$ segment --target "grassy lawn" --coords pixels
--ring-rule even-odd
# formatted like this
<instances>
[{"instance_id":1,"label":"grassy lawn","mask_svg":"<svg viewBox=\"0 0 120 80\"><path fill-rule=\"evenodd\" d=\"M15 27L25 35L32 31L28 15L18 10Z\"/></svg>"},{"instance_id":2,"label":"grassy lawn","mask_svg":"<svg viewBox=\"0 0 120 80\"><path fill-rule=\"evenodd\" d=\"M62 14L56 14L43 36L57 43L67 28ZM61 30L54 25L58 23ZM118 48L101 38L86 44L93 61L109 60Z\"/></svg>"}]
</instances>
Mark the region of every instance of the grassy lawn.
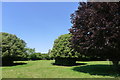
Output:
<instances>
[{"instance_id":1,"label":"grassy lawn","mask_svg":"<svg viewBox=\"0 0 120 80\"><path fill-rule=\"evenodd\" d=\"M106 61L93 61L83 62L79 61L78 63L82 63L81 65L73 66L60 66L52 65L51 63L55 62L53 61L55 60L40 60L36 61L21 61L21 62L25 64L21 64L14 66L10 66L2 67L2 77L5 78L112 78L116 76L116 74L111 66L109 66L110 62ZM16 63L20 63L20 61L19 61Z\"/></svg>"}]
</instances>

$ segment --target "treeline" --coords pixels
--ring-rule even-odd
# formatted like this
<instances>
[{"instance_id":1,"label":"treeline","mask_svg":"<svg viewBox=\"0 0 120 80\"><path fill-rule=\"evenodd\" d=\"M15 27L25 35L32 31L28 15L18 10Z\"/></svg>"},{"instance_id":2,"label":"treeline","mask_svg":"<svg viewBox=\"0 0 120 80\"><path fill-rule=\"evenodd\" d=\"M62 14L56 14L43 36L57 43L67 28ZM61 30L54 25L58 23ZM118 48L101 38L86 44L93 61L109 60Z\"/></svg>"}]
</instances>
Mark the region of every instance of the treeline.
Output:
<instances>
[{"instance_id":1,"label":"treeline","mask_svg":"<svg viewBox=\"0 0 120 80\"><path fill-rule=\"evenodd\" d=\"M50 60L51 58L48 53L44 53L44 54L39 52L35 52L35 48L31 49L33 48L26 48L26 54L27 52L26 57L19 57L19 59L17 57L17 60L46 60Z\"/></svg>"},{"instance_id":2,"label":"treeline","mask_svg":"<svg viewBox=\"0 0 120 80\"><path fill-rule=\"evenodd\" d=\"M50 57L46 52L46 54L38 53L40 52L36 52L31 54L26 54L26 57L14 57L14 61L20 61L33 60L50 60L54 59Z\"/></svg>"},{"instance_id":3,"label":"treeline","mask_svg":"<svg viewBox=\"0 0 120 80\"><path fill-rule=\"evenodd\" d=\"M36 52L35 53L35 49L28 48L26 45L27 43L23 40L19 38L15 35L3 32L1 32L0 35L0 39L2 39L0 42L0 52L2 55L0 56L2 59L2 65L9 65L13 64L13 61L29 60L49 60L51 59L48 54L44 54Z\"/></svg>"},{"instance_id":4,"label":"treeline","mask_svg":"<svg viewBox=\"0 0 120 80\"><path fill-rule=\"evenodd\" d=\"M82 55L74 50L71 46L70 42L71 36L71 34L65 34L58 37L59 38L55 40L54 43L52 50L49 50L48 53L44 54L35 51L35 48L31 49L33 48L29 48L26 46L26 42L23 40L19 38L15 35L7 33L1 32L0 34L2 39L2 43L1 41L0 45L1 43L0 48L2 49L0 49L2 53L2 61L4 65L4 63L6 64L10 64L14 62L12 61L16 61L31 60L51 60L55 59L59 57L64 58L75 58L77 60L83 60L83 61L87 60L85 61L90 60L104 60L97 57L87 57L83 55Z\"/></svg>"}]
</instances>

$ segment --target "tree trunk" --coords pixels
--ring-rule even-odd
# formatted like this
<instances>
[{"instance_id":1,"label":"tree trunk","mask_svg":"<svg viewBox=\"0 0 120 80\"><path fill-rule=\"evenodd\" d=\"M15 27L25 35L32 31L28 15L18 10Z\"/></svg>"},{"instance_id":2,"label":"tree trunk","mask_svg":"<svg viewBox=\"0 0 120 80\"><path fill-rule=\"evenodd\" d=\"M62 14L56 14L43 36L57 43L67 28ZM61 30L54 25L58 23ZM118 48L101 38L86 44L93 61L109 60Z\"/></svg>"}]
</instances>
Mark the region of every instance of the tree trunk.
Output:
<instances>
[{"instance_id":1,"label":"tree trunk","mask_svg":"<svg viewBox=\"0 0 120 80\"><path fill-rule=\"evenodd\" d=\"M118 66L119 65L119 61L112 61L112 62L114 66Z\"/></svg>"},{"instance_id":2,"label":"tree trunk","mask_svg":"<svg viewBox=\"0 0 120 80\"><path fill-rule=\"evenodd\" d=\"M120 61L119 61L115 60L117 61L112 61L113 65L114 68L117 73L120 73L120 64L119 63Z\"/></svg>"}]
</instances>

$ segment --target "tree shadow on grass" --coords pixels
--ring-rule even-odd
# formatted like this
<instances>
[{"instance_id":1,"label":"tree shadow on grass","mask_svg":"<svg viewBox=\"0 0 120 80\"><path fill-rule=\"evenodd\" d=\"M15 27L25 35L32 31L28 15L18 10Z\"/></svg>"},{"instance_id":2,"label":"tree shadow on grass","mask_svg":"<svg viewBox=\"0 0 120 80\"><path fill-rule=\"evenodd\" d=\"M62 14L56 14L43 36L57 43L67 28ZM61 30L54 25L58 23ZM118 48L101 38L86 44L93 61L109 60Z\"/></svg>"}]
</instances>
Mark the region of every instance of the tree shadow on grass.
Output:
<instances>
[{"instance_id":1,"label":"tree shadow on grass","mask_svg":"<svg viewBox=\"0 0 120 80\"><path fill-rule=\"evenodd\" d=\"M73 70L76 71L85 73L89 73L91 75L96 75L109 76L118 77L119 76L120 78L120 74L116 71L112 65L88 65L84 66L74 67Z\"/></svg>"},{"instance_id":2,"label":"tree shadow on grass","mask_svg":"<svg viewBox=\"0 0 120 80\"><path fill-rule=\"evenodd\" d=\"M9 64L5 64L1 66L0 67L7 67L20 65L26 65L28 63L19 62L21 63L17 63Z\"/></svg>"},{"instance_id":3,"label":"tree shadow on grass","mask_svg":"<svg viewBox=\"0 0 120 80\"><path fill-rule=\"evenodd\" d=\"M88 63L76 63L73 65L63 65L59 64L51 63L52 65L63 66L70 66L68 67L75 66L86 65Z\"/></svg>"}]
</instances>

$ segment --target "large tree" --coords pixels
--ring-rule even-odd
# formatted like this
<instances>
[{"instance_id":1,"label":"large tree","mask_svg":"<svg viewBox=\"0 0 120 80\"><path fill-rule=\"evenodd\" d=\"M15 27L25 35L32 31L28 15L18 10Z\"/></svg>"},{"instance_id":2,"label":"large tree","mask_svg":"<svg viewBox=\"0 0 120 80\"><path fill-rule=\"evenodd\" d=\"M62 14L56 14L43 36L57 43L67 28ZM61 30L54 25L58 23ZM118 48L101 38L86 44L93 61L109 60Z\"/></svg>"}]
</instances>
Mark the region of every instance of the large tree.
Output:
<instances>
[{"instance_id":1,"label":"large tree","mask_svg":"<svg viewBox=\"0 0 120 80\"><path fill-rule=\"evenodd\" d=\"M65 34L60 36L59 35L58 40L57 38L54 42L54 45L51 51L50 56L55 58L55 64L62 65L74 65L76 61L76 59L74 58L78 57L77 53L78 54L75 50L74 52L74 49L70 47L71 45L69 41L71 38L71 34Z\"/></svg>"},{"instance_id":2,"label":"large tree","mask_svg":"<svg viewBox=\"0 0 120 80\"><path fill-rule=\"evenodd\" d=\"M75 57L79 57L77 55L78 53L74 51L74 49L69 46L71 46L70 42L69 42L71 38L71 34L66 34L59 36L58 39L55 40L54 43L53 47L51 51L51 54L49 54L55 58L58 57L62 57L66 58L69 57L70 58Z\"/></svg>"},{"instance_id":3,"label":"large tree","mask_svg":"<svg viewBox=\"0 0 120 80\"><path fill-rule=\"evenodd\" d=\"M120 3L116 2L81 2L79 4L78 10L74 11L76 12L71 15L71 21L73 25L71 29L70 28L70 33L73 35L71 40L74 49L82 54L89 56L98 56L104 58L109 59L114 63L112 64L118 65L118 63L120 60Z\"/></svg>"},{"instance_id":4,"label":"large tree","mask_svg":"<svg viewBox=\"0 0 120 80\"><path fill-rule=\"evenodd\" d=\"M2 42L0 42L1 45L0 46L2 49L2 57L3 61L2 59L3 63L4 65L4 63L9 64L9 62L10 62L17 58L18 57L25 57L26 55L26 48L25 50L26 45L25 41L24 41L16 36L16 35L11 34L3 32L2 33L1 31L0 36L2 36Z\"/></svg>"}]
</instances>

